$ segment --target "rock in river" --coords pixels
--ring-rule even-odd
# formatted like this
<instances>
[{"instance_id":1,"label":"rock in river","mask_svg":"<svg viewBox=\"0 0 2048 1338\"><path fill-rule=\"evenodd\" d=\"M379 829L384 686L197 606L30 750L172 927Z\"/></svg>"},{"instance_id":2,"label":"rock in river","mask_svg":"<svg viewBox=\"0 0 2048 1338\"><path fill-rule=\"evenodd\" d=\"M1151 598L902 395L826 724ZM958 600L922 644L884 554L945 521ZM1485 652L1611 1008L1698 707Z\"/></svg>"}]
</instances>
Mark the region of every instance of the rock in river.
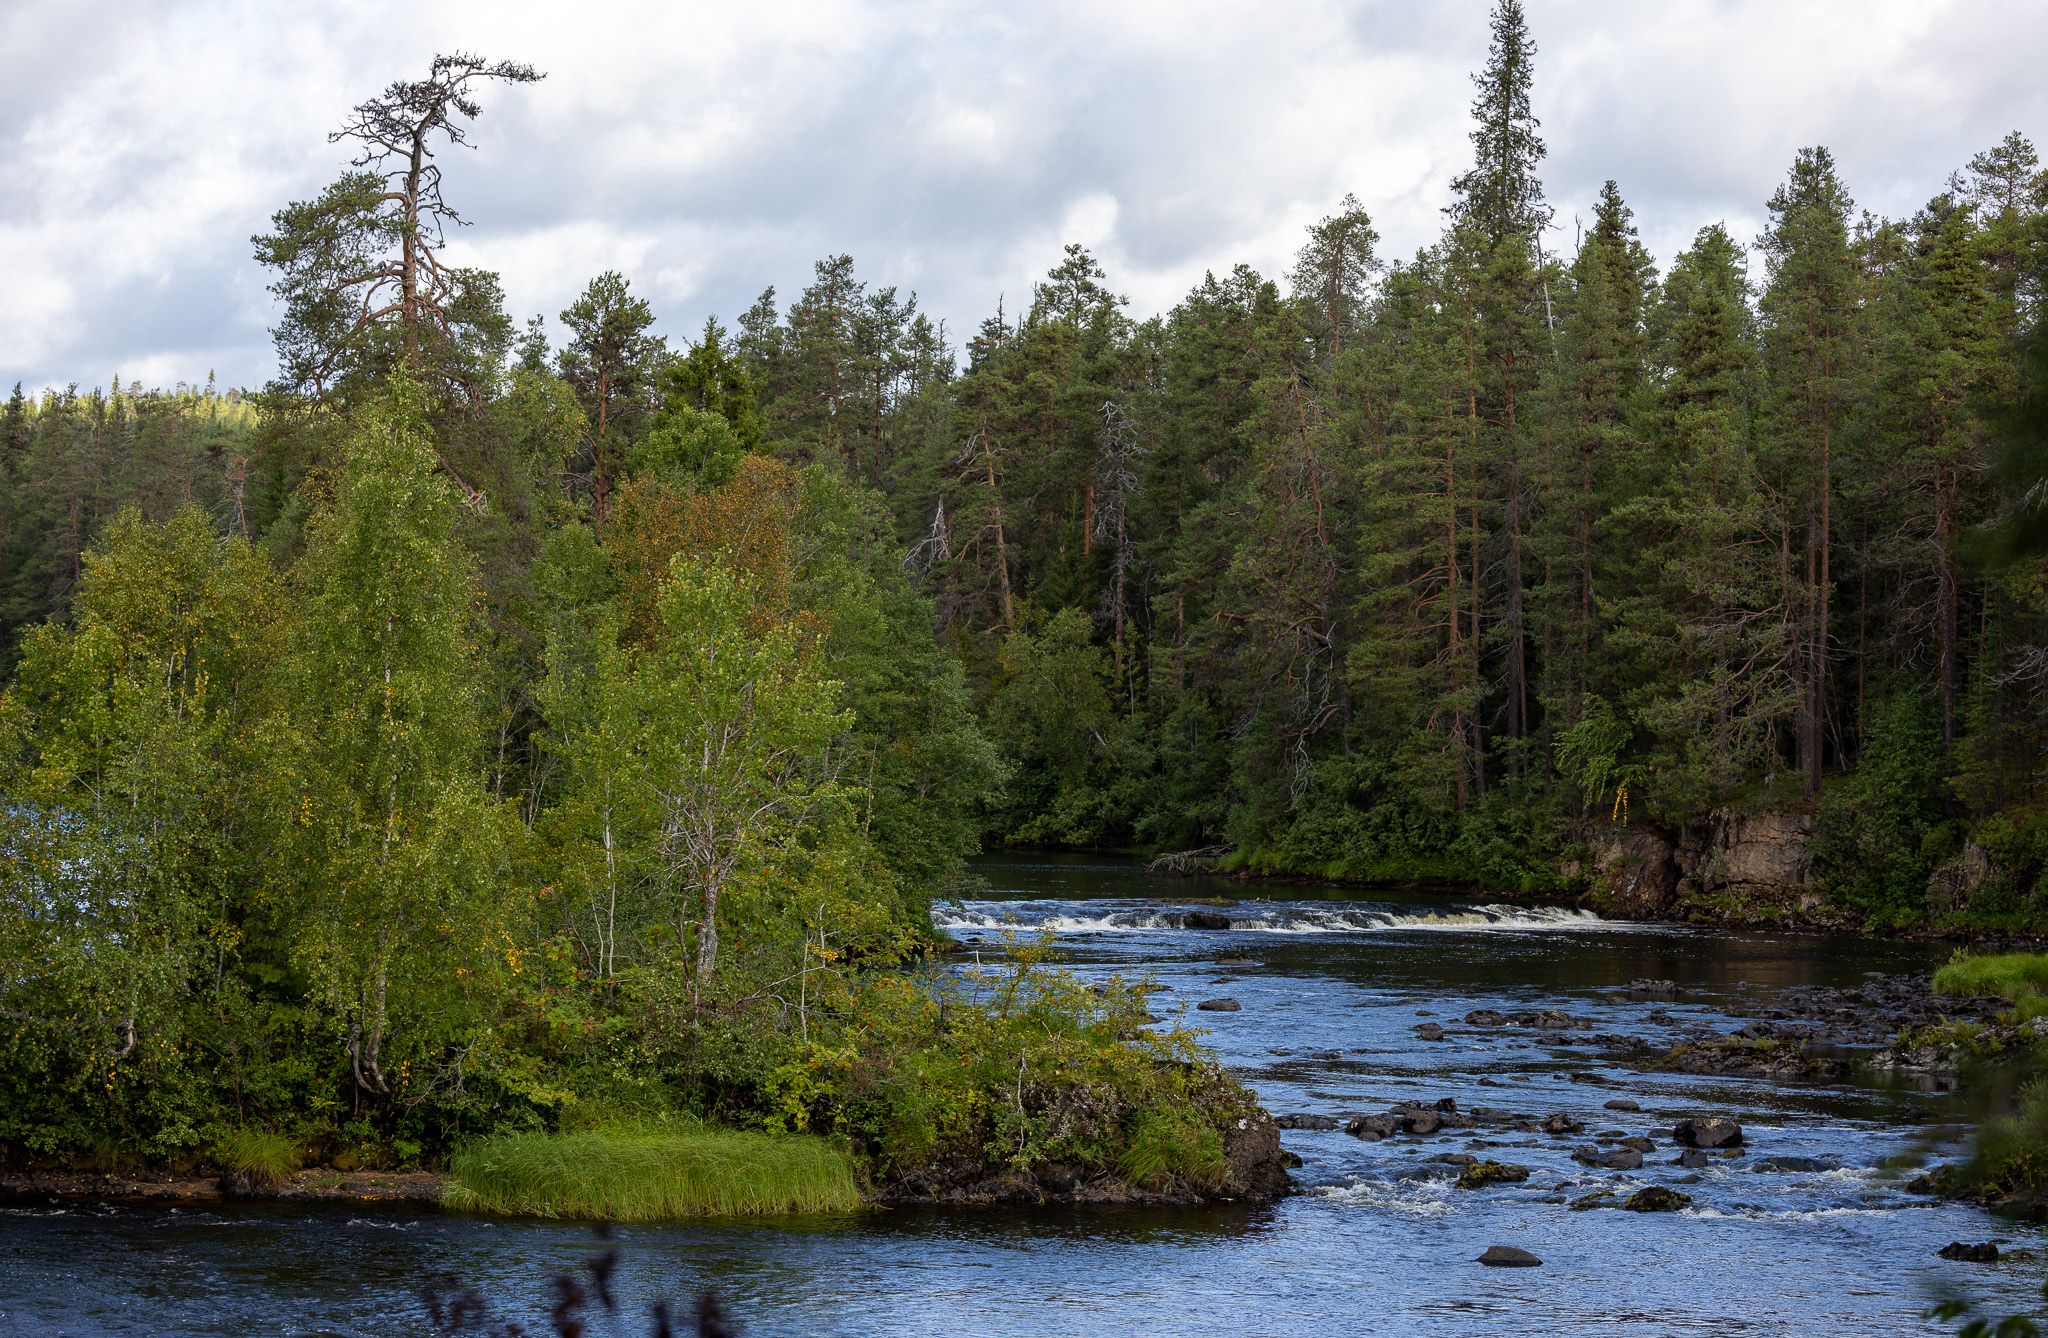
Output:
<instances>
[{"instance_id":1,"label":"rock in river","mask_svg":"<svg viewBox=\"0 0 2048 1338\"><path fill-rule=\"evenodd\" d=\"M1200 911L1188 911L1183 914L1182 923L1184 928L1207 930L1227 930L1231 928L1231 922L1228 916L1219 913Z\"/></svg>"},{"instance_id":2,"label":"rock in river","mask_svg":"<svg viewBox=\"0 0 2048 1338\"><path fill-rule=\"evenodd\" d=\"M1633 1100L1623 1098L1607 1101L1604 1105L1604 1109L1627 1112L1638 1112L1641 1108L1639 1104Z\"/></svg>"},{"instance_id":3,"label":"rock in river","mask_svg":"<svg viewBox=\"0 0 2048 1338\"><path fill-rule=\"evenodd\" d=\"M1530 1174L1527 1168L1517 1164L1505 1164L1488 1160L1466 1166L1454 1186L1459 1189L1476 1189L1498 1183L1521 1183L1526 1181Z\"/></svg>"},{"instance_id":4,"label":"rock in river","mask_svg":"<svg viewBox=\"0 0 2048 1338\"><path fill-rule=\"evenodd\" d=\"M1583 1124L1566 1112L1557 1112L1545 1117L1540 1124L1540 1130L1545 1133L1554 1134L1562 1134L1578 1132L1584 1128Z\"/></svg>"},{"instance_id":5,"label":"rock in river","mask_svg":"<svg viewBox=\"0 0 2048 1338\"><path fill-rule=\"evenodd\" d=\"M1737 1121L1725 1116L1711 1116L1701 1118L1680 1120L1674 1125L1672 1137L1679 1144L1707 1149L1736 1146L1743 1142L1743 1130Z\"/></svg>"},{"instance_id":6,"label":"rock in river","mask_svg":"<svg viewBox=\"0 0 2048 1338\"><path fill-rule=\"evenodd\" d=\"M1499 1267L1532 1267L1541 1265L1543 1261L1532 1253L1513 1246L1495 1245L1490 1247L1476 1260L1484 1265Z\"/></svg>"},{"instance_id":7,"label":"rock in river","mask_svg":"<svg viewBox=\"0 0 2048 1338\"><path fill-rule=\"evenodd\" d=\"M1274 1123L1277 1128L1286 1129L1322 1131L1334 1130L1339 1127L1338 1122L1330 1117L1313 1114L1289 1114L1275 1117Z\"/></svg>"},{"instance_id":8,"label":"rock in river","mask_svg":"<svg viewBox=\"0 0 2048 1338\"><path fill-rule=\"evenodd\" d=\"M1795 1156L1774 1156L1761 1159L1752 1169L1761 1172L1766 1171L1807 1173L1837 1169L1827 1162L1811 1158Z\"/></svg>"},{"instance_id":9,"label":"rock in river","mask_svg":"<svg viewBox=\"0 0 2048 1338\"><path fill-rule=\"evenodd\" d=\"M1999 1253L1996 1242L1975 1243L1952 1242L1936 1252L1940 1258L1970 1262L1997 1262Z\"/></svg>"},{"instance_id":10,"label":"rock in river","mask_svg":"<svg viewBox=\"0 0 2048 1338\"><path fill-rule=\"evenodd\" d=\"M1419 1039L1426 1041L1437 1041L1442 1039L1444 1035L1443 1028L1435 1023L1423 1023L1413 1027Z\"/></svg>"},{"instance_id":11,"label":"rock in river","mask_svg":"<svg viewBox=\"0 0 2048 1338\"><path fill-rule=\"evenodd\" d=\"M1626 1210L1640 1212L1675 1211L1685 1204L1691 1202L1691 1196L1658 1186L1651 1186L1639 1190L1619 1206Z\"/></svg>"},{"instance_id":12,"label":"rock in river","mask_svg":"<svg viewBox=\"0 0 2048 1338\"><path fill-rule=\"evenodd\" d=\"M1198 1011L1232 1012L1240 1011L1241 1007L1239 1002L1231 998L1220 998L1201 1001L1197 1006Z\"/></svg>"},{"instance_id":13,"label":"rock in river","mask_svg":"<svg viewBox=\"0 0 2048 1338\"><path fill-rule=\"evenodd\" d=\"M1379 1141L1398 1133L1401 1125L1394 1115L1369 1115L1354 1118L1345 1125L1345 1132L1366 1141Z\"/></svg>"},{"instance_id":14,"label":"rock in river","mask_svg":"<svg viewBox=\"0 0 2048 1338\"><path fill-rule=\"evenodd\" d=\"M1405 1111L1399 1116L1401 1125L1406 1132L1419 1135L1425 1135L1437 1132L1443 1126L1443 1118L1440 1112L1433 1110Z\"/></svg>"},{"instance_id":15,"label":"rock in river","mask_svg":"<svg viewBox=\"0 0 2048 1338\"><path fill-rule=\"evenodd\" d=\"M1624 1148L1609 1152L1603 1152L1598 1148L1587 1146L1575 1150L1572 1154L1573 1160L1585 1165L1611 1170L1638 1170L1643 1165L1643 1154L1633 1149Z\"/></svg>"}]
</instances>

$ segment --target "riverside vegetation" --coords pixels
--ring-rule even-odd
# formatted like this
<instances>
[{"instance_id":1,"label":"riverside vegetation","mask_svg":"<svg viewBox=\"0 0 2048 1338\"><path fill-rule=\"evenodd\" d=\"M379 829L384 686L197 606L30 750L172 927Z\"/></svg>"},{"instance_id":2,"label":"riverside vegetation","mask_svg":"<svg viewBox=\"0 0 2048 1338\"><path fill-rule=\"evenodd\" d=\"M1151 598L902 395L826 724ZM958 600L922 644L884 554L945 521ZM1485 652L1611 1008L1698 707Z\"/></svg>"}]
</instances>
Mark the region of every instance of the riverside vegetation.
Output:
<instances>
[{"instance_id":1,"label":"riverside vegetation","mask_svg":"<svg viewBox=\"0 0 2048 1338\"><path fill-rule=\"evenodd\" d=\"M866 285L840 255L782 310L772 289L737 320L671 346L624 275L601 274L551 327L513 324L492 273L446 265L437 149L467 141L483 91L541 75L458 55L360 105L342 131L360 160L318 198L285 206L254 247L280 301L277 380L261 389L13 393L0 419L0 1130L10 1158L219 1160L263 1175L294 1157L436 1165L471 1139L559 1131L577 1110L841 1138L863 1174L925 1195L1071 1193L1108 1181L1168 1196L1243 1188L1242 1100L1185 1035L1144 1032L1134 985L1088 994L1021 944L1005 979L963 984L936 970L927 906L970 886L964 860L982 841L1146 849L1249 873L1456 881L1558 894L1588 890L1608 828L1671 833L1729 812L1800 823L1811 895L1856 926L2038 927L2048 819L2040 784L2048 667L2048 344L2041 338L2048 179L2019 133L1973 157L1910 219L1860 214L1825 148L1797 154L1754 250L1713 223L1659 276L1613 182L1566 255L1542 190L1533 44L1518 3L1501 1L1443 236L1410 259L1387 261L1355 200L1312 228L1288 275L1212 274L1168 314L1134 319L1088 252L1071 246L1020 312L987 319L956 354L912 298Z\"/></svg>"}]
</instances>

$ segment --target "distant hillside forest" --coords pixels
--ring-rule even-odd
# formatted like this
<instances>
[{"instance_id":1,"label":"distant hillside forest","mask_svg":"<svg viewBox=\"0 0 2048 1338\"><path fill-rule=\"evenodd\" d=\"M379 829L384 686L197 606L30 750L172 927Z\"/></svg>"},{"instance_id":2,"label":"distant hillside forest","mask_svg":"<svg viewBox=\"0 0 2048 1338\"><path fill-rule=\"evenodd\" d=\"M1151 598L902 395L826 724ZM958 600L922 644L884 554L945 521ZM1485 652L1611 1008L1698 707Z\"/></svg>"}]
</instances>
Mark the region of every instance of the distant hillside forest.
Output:
<instances>
[{"instance_id":1,"label":"distant hillside forest","mask_svg":"<svg viewBox=\"0 0 2048 1338\"><path fill-rule=\"evenodd\" d=\"M1676 824L1733 803L1816 814L1816 873L1838 904L1896 924L1919 917L1929 873L1976 840L2007 875L2006 915L2032 915L2048 829L2048 345L2041 340L2048 176L2019 132L1971 157L1906 219L1861 211L1825 147L1797 152L1754 239L1710 221L1660 274L1614 181L1582 231L1545 204L1533 45L1518 4L1502 2L1473 104L1472 157L1433 245L1391 258L1355 198L1309 229L1288 273L1212 272L1167 314L1139 320L1088 251L1070 245L1020 307L989 316L957 348L911 296L863 282L848 255L819 261L809 286L670 339L625 274L604 273L554 322L508 318L493 274L442 266L432 225L450 215L434 177L388 204L386 175L366 167L280 213L255 248L280 301L279 379L256 393L15 391L0 434L0 667L18 673L42 623L72 620L92 552L134 512L154 523L196 505L213 533L282 572L307 553L357 427L406 368L475 578L472 771L531 828L566 801L557 701L569 634L631 640L653 626L670 557L784 535L789 557L756 564L793 590L852 714L847 743L889 866L922 896L954 891L975 844L1179 851L1248 871L1562 889L1557 869L1611 824Z\"/></svg>"}]
</instances>

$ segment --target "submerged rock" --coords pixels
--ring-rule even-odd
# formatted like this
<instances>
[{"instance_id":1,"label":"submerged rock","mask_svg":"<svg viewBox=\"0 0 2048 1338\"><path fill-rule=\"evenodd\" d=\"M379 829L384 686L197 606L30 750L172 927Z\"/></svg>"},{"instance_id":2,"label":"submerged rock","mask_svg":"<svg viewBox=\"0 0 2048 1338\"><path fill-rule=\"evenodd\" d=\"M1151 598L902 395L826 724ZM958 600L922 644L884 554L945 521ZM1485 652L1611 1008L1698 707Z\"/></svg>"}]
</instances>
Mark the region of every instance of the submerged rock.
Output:
<instances>
[{"instance_id":1,"label":"submerged rock","mask_svg":"<svg viewBox=\"0 0 2048 1338\"><path fill-rule=\"evenodd\" d=\"M1229 1012L1241 1011L1241 1004L1233 998L1218 998L1199 1002L1196 1007L1200 1011Z\"/></svg>"},{"instance_id":2,"label":"submerged rock","mask_svg":"<svg viewBox=\"0 0 2048 1338\"><path fill-rule=\"evenodd\" d=\"M1443 1039L1444 1035L1443 1027L1435 1023L1423 1023L1416 1025L1413 1029L1419 1038L1425 1041L1437 1041Z\"/></svg>"},{"instance_id":3,"label":"submerged rock","mask_svg":"<svg viewBox=\"0 0 2048 1338\"><path fill-rule=\"evenodd\" d=\"M1936 1252L1939 1258L1970 1262L1998 1262L1999 1252L1996 1242L1974 1243L1952 1242Z\"/></svg>"},{"instance_id":4,"label":"submerged rock","mask_svg":"<svg viewBox=\"0 0 2048 1338\"><path fill-rule=\"evenodd\" d=\"M1752 1169L1758 1172L1784 1172L1807 1173L1832 1170L1837 1168L1828 1162L1812 1158L1796 1156L1774 1156L1761 1159Z\"/></svg>"},{"instance_id":5,"label":"submerged rock","mask_svg":"<svg viewBox=\"0 0 2048 1338\"><path fill-rule=\"evenodd\" d=\"M1605 1152L1595 1147L1588 1146L1573 1150L1572 1159L1582 1164L1609 1170L1635 1170L1643 1165L1643 1155L1640 1151L1626 1148Z\"/></svg>"},{"instance_id":6,"label":"submerged rock","mask_svg":"<svg viewBox=\"0 0 2048 1338\"><path fill-rule=\"evenodd\" d=\"M1542 1260L1530 1252L1516 1247L1500 1245L1490 1246L1476 1261L1484 1265L1498 1267L1532 1267L1542 1265Z\"/></svg>"}]
</instances>

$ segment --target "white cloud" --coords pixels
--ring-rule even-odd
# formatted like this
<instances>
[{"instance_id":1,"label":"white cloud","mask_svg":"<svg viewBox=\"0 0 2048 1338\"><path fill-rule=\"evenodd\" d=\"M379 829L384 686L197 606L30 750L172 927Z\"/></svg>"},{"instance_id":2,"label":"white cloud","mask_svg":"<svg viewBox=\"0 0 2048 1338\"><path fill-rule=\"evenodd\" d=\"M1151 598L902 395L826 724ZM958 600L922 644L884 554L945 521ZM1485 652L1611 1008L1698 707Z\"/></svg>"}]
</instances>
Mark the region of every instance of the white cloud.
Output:
<instances>
[{"instance_id":1,"label":"white cloud","mask_svg":"<svg viewBox=\"0 0 2048 1338\"><path fill-rule=\"evenodd\" d=\"M957 333L971 329L1004 293L1012 308L1070 240L1090 243L1140 315L1169 306L1204 272L1242 263L1284 273L1304 227L1356 192L1394 256L1429 242L1465 154L1470 82L1487 43L1485 0L1419 7L1404 0L973 4L958 0L821 0L749 5L619 0L574 7L478 0L369 0L296 7L204 0L144 7L65 0L16 0L1 17L0 246L9 283L0 312L0 383L102 382L109 375L258 382L269 373L268 304L246 242L284 202L316 193L346 160L325 138L351 104L456 47L533 61L550 75L539 87L487 90L475 153L448 155L450 195L476 223L456 243L463 261L500 270L515 317L560 311L595 272L622 269L680 339L714 310L729 320L769 283L793 298L817 257L850 251L869 280L912 290ZM1800 146L1831 145L1860 204L1886 215L1909 213L1955 168L2013 128L2048 136L2048 89L2034 75L2048 12L2017 0L1672 0L1530 0L1550 188L1565 245L1606 177L1618 180L1653 250L1666 259L1716 219L1746 238L1763 224L1763 203Z\"/></svg>"}]
</instances>

